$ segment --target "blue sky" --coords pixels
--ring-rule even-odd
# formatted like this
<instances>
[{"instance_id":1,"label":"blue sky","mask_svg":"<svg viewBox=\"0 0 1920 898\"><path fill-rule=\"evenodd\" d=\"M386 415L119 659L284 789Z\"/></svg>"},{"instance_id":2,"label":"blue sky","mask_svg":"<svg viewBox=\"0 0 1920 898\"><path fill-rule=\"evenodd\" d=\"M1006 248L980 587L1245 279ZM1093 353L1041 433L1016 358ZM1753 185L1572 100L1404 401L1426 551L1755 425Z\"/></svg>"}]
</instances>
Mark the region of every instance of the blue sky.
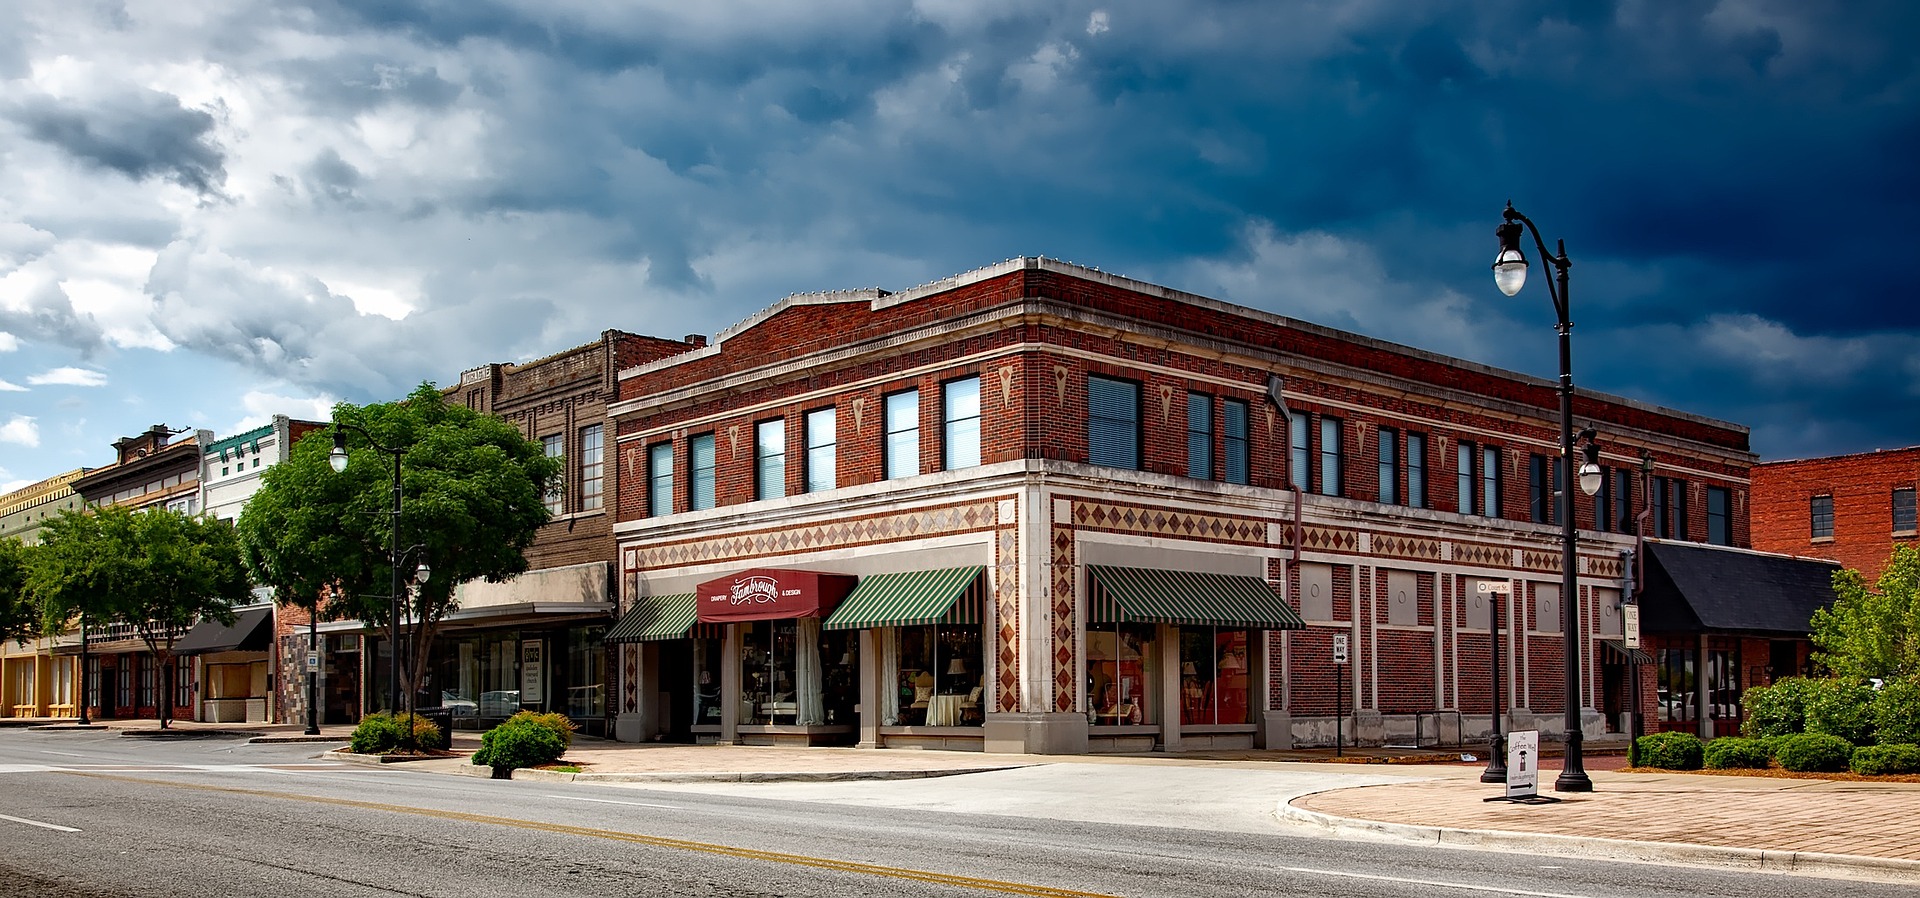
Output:
<instances>
[{"instance_id":1,"label":"blue sky","mask_svg":"<svg viewBox=\"0 0 1920 898\"><path fill-rule=\"evenodd\" d=\"M110 442L156 423L234 433L278 413L322 418L334 400L383 401L481 363L540 357L614 328L666 336L715 332L792 292L870 286L900 289L1017 255L1044 255L1547 378L1557 370L1552 310L1538 277L1514 300L1492 287L1493 227L1509 197L1572 255L1576 381L1585 386L1750 425L1763 459L1920 444L1920 311L1909 261L1920 232L1920 5L1772 0L1581 2L1014 3L1003 0L607 3L501 0L162 3L17 0L0 42L0 489L111 460Z\"/></svg>"}]
</instances>

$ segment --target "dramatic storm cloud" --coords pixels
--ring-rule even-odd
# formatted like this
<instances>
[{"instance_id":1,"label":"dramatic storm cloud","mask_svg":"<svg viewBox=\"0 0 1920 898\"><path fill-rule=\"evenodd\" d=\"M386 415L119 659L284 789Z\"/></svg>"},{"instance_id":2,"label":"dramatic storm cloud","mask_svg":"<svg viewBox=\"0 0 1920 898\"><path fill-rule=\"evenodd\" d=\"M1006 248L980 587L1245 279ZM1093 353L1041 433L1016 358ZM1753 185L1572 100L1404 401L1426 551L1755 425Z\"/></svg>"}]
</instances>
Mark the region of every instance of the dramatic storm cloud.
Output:
<instances>
[{"instance_id":1,"label":"dramatic storm cloud","mask_svg":"<svg viewBox=\"0 0 1920 898\"><path fill-rule=\"evenodd\" d=\"M13 422L0 467L14 484L106 460L110 441L159 421L229 432L275 412L320 416L333 400L380 401L478 364L543 356L615 328L670 336L718 331L791 292L877 285L896 290L1019 254L1046 254L1272 311L1546 377L1556 369L1550 304L1537 284L1510 301L1491 286L1492 228L1509 198L1574 257L1575 369L1580 385L1751 425L1763 458L1920 443L1920 311L1901 267L1920 227L1920 59L1910 50L1920 11L1900 2L1849 4L1845 16L1791 0L1622 0L1615 2L1018 3L984 0L580 4L506 0L451 3L21 2L0 47L0 419ZM105 386L36 378L61 368L88 373Z\"/></svg>"}]
</instances>

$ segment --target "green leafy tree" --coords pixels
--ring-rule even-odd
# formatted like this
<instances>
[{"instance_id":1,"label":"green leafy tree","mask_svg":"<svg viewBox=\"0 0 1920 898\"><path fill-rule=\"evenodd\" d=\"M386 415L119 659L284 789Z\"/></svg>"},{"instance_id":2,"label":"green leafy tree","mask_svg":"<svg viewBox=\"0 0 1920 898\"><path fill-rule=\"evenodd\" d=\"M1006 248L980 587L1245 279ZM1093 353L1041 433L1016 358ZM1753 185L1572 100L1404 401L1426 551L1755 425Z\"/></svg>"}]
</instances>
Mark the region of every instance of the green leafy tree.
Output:
<instances>
[{"instance_id":1,"label":"green leafy tree","mask_svg":"<svg viewBox=\"0 0 1920 898\"><path fill-rule=\"evenodd\" d=\"M398 525L408 666L402 677L407 685L420 682L439 623L456 608L454 587L477 578L498 583L528 569L525 551L550 515L543 502L544 487L560 472L560 463L506 420L447 403L432 383L424 383L403 401L363 406L336 405L333 420L365 429L379 445L400 451L403 503ZM336 474L327 461L333 444L324 430L296 444L287 460L263 472L261 488L250 499L237 526L255 580L274 589L277 601L317 610L325 617L357 619L384 630L389 618L393 455L370 446L364 436L347 428L348 467ZM423 560L431 567L431 579L416 585L411 576Z\"/></svg>"},{"instance_id":2,"label":"green leafy tree","mask_svg":"<svg viewBox=\"0 0 1920 898\"><path fill-rule=\"evenodd\" d=\"M77 618L89 624L120 622L132 626L162 673L162 695L156 703L161 727L171 722L175 642L195 623L206 618L230 625L234 618L233 607L248 600L251 590L234 530L228 522L155 508L137 512L113 505L86 513L67 511L44 525L27 581L48 631L62 630Z\"/></svg>"},{"instance_id":3,"label":"green leafy tree","mask_svg":"<svg viewBox=\"0 0 1920 898\"><path fill-rule=\"evenodd\" d=\"M1843 569L1832 576L1837 599L1831 608L1816 611L1812 620L1812 640L1816 648L1815 659L1841 678L1875 678L1886 680L1920 673L1920 548L1902 545L1894 550L1884 573L1871 588L1857 570Z\"/></svg>"},{"instance_id":4,"label":"green leafy tree","mask_svg":"<svg viewBox=\"0 0 1920 898\"><path fill-rule=\"evenodd\" d=\"M31 548L16 539L0 540L0 641L13 639L24 642L38 633L38 615L26 593L26 580Z\"/></svg>"}]
</instances>

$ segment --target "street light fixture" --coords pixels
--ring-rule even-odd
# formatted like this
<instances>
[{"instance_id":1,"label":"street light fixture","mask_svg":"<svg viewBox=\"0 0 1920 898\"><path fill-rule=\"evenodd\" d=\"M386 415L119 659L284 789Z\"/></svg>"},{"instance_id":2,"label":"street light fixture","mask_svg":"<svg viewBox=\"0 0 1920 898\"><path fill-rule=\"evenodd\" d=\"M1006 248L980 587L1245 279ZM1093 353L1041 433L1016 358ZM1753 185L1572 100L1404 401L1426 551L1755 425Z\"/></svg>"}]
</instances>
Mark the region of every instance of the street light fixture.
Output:
<instances>
[{"instance_id":1,"label":"street light fixture","mask_svg":"<svg viewBox=\"0 0 1920 898\"><path fill-rule=\"evenodd\" d=\"M399 523L402 507L401 465L405 449L388 447L382 444L364 427L335 421L332 447L327 461L335 473L344 473L350 460L346 448L346 431L354 431L361 435L371 447L392 457L389 558L390 562L389 629L390 647L388 713L397 713L400 707L399 662L400 649L399 634L400 600L402 589L401 566L405 558L425 548L419 544L402 551L399 541ZM422 560L417 566L413 575L416 582L424 584L430 576L431 568ZM409 721L404 738L410 746L413 739L411 707L409 702ZM310 672L308 685L310 715L313 707L314 674Z\"/></svg>"},{"instance_id":2,"label":"street light fixture","mask_svg":"<svg viewBox=\"0 0 1920 898\"><path fill-rule=\"evenodd\" d=\"M1502 222L1496 229L1500 249L1492 267L1497 288L1507 296L1515 296L1525 284L1528 263L1520 244L1523 231L1531 233L1542 258L1553 266L1556 276L1546 282L1557 314L1560 368L1559 382L1562 483L1574 484L1573 382L1571 370L1571 325L1568 302L1568 276L1571 263L1565 252L1564 239L1557 242L1558 254L1549 253L1534 223L1507 203ZM1553 787L1559 792L1591 792L1594 785L1584 769L1581 717L1581 616L1578 596L1575 517L1569 493L1562 517L1563 614L1565 625L1565 710L1566 749L1563 769ZM1586 440L1586 463L1581 466L1579 481L1582 491L1591 495L1599 489L1598 447L1592 443L1590 427L1583 435Z\"/></svg>"}]
</instances>

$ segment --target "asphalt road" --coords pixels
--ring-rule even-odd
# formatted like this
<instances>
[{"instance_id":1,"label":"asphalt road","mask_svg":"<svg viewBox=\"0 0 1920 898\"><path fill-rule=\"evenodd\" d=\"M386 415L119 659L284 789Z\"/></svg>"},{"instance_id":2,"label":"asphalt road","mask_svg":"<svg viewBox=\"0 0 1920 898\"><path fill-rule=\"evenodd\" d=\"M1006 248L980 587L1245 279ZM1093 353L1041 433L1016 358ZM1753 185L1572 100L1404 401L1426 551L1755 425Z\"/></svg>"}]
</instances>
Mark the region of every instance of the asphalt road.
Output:
<instances>
[{"instance_id":1,"label":"asphalt road","mask_svg":"<svg viewBox=\"0 0 1920 898\"><path fill-rule=\"evenodd\" d=\"M756 791L748 787L652 789L455 777L318 761L316 745L248 745L227 737L154 742L105 735L0 730L0 895L222 898L226 896L711 896L1235 896L1741 896L1917 896L1920 889L1741 872L1348 842L1296 834L1275 822L1267 832L1224 790L1190 779L1168 784L1166 803L1187 809L1164 820L1140 809L1142 767L1067 765L1018 772L1028 779L984 782L973 805L953 798L968 792L968 777L894 784L898 800L867 784ZM1075 814L997 813L1018 792L1036 794ZM1217 803L1228 829L1200 826L1192 808ZM1101 803L1106 791L1129 799Z\"/></svg>"}]
</instances>

